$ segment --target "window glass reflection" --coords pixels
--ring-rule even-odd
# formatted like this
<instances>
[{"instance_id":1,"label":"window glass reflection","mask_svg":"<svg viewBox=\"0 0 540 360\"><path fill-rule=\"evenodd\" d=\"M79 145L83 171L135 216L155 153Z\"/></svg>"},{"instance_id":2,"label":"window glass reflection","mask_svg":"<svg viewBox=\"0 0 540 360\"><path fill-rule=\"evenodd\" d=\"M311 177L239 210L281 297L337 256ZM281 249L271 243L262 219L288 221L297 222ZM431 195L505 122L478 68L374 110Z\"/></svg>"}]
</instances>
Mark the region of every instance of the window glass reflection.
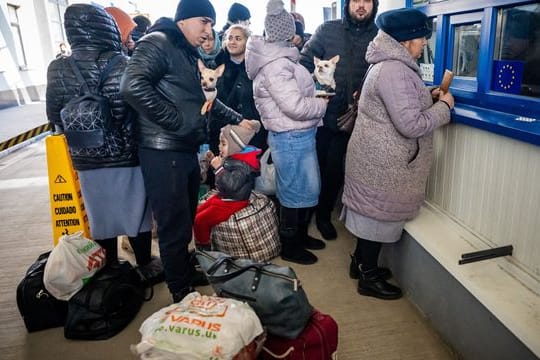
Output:
<instances>
[{"instance_id":1,"label":"window glass reflection","mask_svg":"<svg viewBox=\"0 0 540 360\"><path fill-rule=\"evenodd\" d=\"M499 10L497 22L497 28L491 89L495 91L505 92L540 98L540 5L532 4Z\"/></svg>"},{"instance_id":2,"label":"window glass reflection","mask_svg":"<svg viewBox=\"0 0 540 360\"><path fill-rule=\"evenodd\" d=\"M471 77L476 77L478 68L478 58L480 37L481 23L475 23L474 24L456 25L454 28L454 36L453 71L456 76Z\"/></svg>"}]
</instances>

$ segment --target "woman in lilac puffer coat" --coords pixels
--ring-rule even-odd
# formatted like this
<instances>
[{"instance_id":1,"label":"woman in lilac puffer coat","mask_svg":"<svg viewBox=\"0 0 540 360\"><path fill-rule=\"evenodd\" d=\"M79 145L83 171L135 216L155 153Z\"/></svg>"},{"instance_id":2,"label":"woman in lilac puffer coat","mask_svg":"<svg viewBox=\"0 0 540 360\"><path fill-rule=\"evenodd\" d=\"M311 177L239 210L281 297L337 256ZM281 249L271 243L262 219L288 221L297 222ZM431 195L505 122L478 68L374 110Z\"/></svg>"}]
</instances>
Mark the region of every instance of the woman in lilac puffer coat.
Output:
<instances>
[{"instance_id":1,"label":"woman in lilac puffer coat","mask_svg":"<svg viewBox=\"0 0 540 360\"><path fill-rule=\"evenodd\" d=\"M253 90L256 106L261 116L262 124L268 132L268 142L276 171L276 195L280 202L280 235L282 243L282 259L303 264L314 264L318 258L306 249L322 249L326 245L320 240L312 238L307 235L309 208L317 205L320 188L320 178L315 143L316 128L321 125L326 108L327 100L315 97L315 86L310 74L299 62L299 50L290 42L295 34L294 18L285 11L282 0L270 0L267 7L267 15L265 19L265 38L252 37L247 44L246 59L246 69L248 76L253 82Z\"/></svg>"},{"instance_id":2,"label":"woman in lilac puffer coat","mask_svg":"<svg viewBox=\"0 0 540 360\"><path fill-rule=\"evenodd\" d=\"M358 290L360 294L386 299L395 299L401 297L401 289L384 281L391 275L389 270L377 266L378 258L382 243L393 243L400 239L405 222L415 217L423 203L425 187L433 155L432 139L434 130L450 121L450 110L455 105L451 93L443 93L436 89L430 92L421 79L419 67L416 62L422 53L432 29L425 14L415 9L408 8L388 11L380 15L375 22L381 30L367 48L366 59L371 65L362 90L358 106L358 117L347 149L342 218L348 230L356 236L358 240L350 269L351 278L359 278Z\"/></svg>"}]
</instances>

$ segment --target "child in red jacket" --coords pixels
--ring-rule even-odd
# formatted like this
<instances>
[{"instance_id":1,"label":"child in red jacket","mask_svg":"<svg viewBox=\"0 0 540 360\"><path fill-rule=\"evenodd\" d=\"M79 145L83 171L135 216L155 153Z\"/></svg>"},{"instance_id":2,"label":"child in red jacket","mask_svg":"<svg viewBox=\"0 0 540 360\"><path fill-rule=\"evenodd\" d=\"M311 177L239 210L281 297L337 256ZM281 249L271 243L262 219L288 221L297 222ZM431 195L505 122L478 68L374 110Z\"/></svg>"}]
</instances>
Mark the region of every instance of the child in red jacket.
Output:
<instances>
[{"instance_id":1,"label":"child in red jacket","mask_svg":"<svg viewBox=\"0 0 540 360\"><path fill-rule=\"evenodd\" d=\"M231 215L249 205L249 198L254 186L254 178L260 170L260 163L257 157L261 152L259 148L247 145L257 131L237 125L226 125L221 129L219 146L220 154L212 158L210 162L215 174L215 183L218 193L212 196L206 201L198 206L194 224L194 233L197 246L204 247L209 247L212 227L227 220Z\"/></svg>"}]
</instances>

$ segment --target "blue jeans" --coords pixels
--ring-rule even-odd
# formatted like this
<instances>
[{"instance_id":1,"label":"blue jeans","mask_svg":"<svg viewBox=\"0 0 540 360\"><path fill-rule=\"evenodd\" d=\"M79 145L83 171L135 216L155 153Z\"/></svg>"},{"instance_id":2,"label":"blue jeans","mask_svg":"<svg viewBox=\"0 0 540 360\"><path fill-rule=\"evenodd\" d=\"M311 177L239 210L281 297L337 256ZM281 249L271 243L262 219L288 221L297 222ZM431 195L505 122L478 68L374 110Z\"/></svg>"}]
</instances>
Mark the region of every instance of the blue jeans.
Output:
<instances>
[{"instance_id":1,"label":"blue jeans","mask_svg":"<svg viewBox=\"0 0 540 360\"><path fill-rule=\"evenodd\" d=\"M317 157L315 135L316 137L316 128L305 130L281 132L279 133L270 131L268 135L268 143L271 150L272 158L276 172L276 194L282 206L290 208L305 208L317 205L321 186L319 168Z\"/></svg>"},{"instance_id":2,"label":"blue jeans","mask_svg":"<svg viewBox=\"0 0 540 360\"><path fill-rule=\"evenodd\" d=\"M196 153L190 153L167 151L161 151L139 147L139 157L147 194L157 226L160 254L164 269L166 281L170 291L174 294L189 286L191 282L192 271L188 249L192 236L192 229L198 198L198 190L200 182L200 169Z\"/></svg>"}]
</instances>

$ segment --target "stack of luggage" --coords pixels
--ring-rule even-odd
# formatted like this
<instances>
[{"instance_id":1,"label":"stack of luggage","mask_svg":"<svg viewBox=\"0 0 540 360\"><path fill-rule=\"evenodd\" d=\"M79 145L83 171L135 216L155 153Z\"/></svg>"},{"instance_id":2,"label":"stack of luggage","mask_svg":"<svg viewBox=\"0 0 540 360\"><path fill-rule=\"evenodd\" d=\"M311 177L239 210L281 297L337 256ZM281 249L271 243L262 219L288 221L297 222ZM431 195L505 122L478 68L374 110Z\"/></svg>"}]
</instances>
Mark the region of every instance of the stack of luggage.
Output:
<instances>
[{"instance_id":1,"label":"stack of luggage","mask_svg":"<svg viewBox=\"0 0 540 360\"><path fill-rule=\"evenodd\" d=\"M29 332L64 326L64 336L69 339L92 340L100 340L107 339L119 333L132 321L142 306L147 285L139 273L128 261L115 264L106 264L102 248L95 242L86 238L80 233L62 236L57 246L51 251L40 255L34 264L32 264L17 288L17 305L26 327Z\"/></svg>"}]
</instances>

